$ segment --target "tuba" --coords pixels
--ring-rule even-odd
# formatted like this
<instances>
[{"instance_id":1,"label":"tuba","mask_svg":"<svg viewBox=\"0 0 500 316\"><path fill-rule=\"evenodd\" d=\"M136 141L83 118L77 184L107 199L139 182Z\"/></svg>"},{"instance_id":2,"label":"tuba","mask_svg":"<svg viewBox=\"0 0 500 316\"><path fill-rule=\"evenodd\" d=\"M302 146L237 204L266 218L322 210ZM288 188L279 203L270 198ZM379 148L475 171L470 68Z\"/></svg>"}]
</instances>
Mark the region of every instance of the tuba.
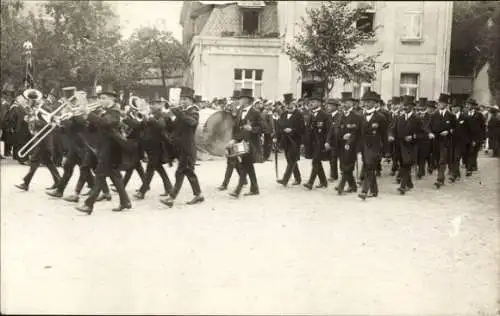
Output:
<instances>
[{"instance_id":1,"label":"tuba","mask_svg":"<svg viewBox=\"0 0 500 316\"><path fill-rule=\"evenodd\" d=\"M133 119L138 122L141 122L149 117L151 113L151 108L149 104L143 99L140 98L136 96L133 96L129 98L129 109L127 113L127 115L131 117Z\"/></svg>"}]
</instances>

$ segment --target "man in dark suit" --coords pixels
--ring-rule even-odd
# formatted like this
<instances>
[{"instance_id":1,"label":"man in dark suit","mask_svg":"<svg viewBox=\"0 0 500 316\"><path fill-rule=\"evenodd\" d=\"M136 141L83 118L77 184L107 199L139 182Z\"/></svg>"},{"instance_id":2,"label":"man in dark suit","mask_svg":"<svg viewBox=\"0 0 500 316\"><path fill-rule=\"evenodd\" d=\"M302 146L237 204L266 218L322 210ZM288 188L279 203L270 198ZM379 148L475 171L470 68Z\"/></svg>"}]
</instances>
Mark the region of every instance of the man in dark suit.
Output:
<instances>
[{"instance_id":1,"label":"man in dark suit","mask_svg":"<svg viewBox=\"0 0 500 316\"><path fill-rule=\"evenodd\" d=\"M276 181L286 187L293 172L295 181L292 185L299 185L301 182L301 174L298 166L298 162L300 159L300 148L305 126L303 117L293 100L293 94L289 93L284 95L284 102L286 106L286 111L280 117L277 124L275 142L282 145L281 146L284 150L287 166L283 178Z\"/></svg>"},{"instance_id":2,"label":"man in dark suit","mask_svg":"<svg viewBox=\"0 0 500 316\"><path fill-rule=\"evenodd\" d=\"M315 187L317 188L327 188L328 182L322 165L322 161L330 161L330 151L325 145L327 142L327 137L331 119L327 112L322 109L322 94L314 91L309 100L312 112L308 126L308 143L310 150L310 156L312 160L312 170L308 182L303 185L308 189L311 190L314 184L317 175L321 183Z\"/></svg>"},{"instance_id":3,"label":"man in dark suit","mask_svg":"<svg viewBox=\"0 0 500 316\"><path fill-rule=\"evenodd\" d=\"M385 126L382 127L382 131L388 132L389 124L390 124L391 114L388 110L384 108L385 106L384 102L381 97L381 95L375 92L374 92L377 99L375 107L375 111L380 114L381 114L383 119L385 120L381 123ZM381 158L377 164L376 172L376 176L380 176L381 175L382 167L382 160ZM389 142L385 141L384 146L381 150L381 157L388 153L389 152L388 143ZM388 136L388 135L387 134L383 136L386 141Z\"/></svg>"},{"instance_id":4,"label":"man in dark suit","mask_svg":"<svg viewBox=\"0 0 500 316\"><path fill-rule=\"evenodd\" d=\"M187 178L191 186L194 198L186 203L190 205L200 203L204 201L197 175L195 173L195 165L197 154L197 150L195 140L195 132L199 122L199 110L197 106L193 104L194 100L194 91L187 87L182 87L180 95L180 107L172 108L165 111L167 124L173 123L172 140L178 151L178 163L175 175L176 179L174 187L169 197L160 201L171 208L182 186L185 176Z\"/></svg>"},{"instance_id":5,"label":"man in dark suit","mask_svg":"<svg viewBox=\"0 0 500 316\"><path fill-rule=\"evenodd\" d=\"M250 180L250 192L244 194L247 195L259 195L259 189L254 164L257 160L257 156L260 150L260 139L263 128L263 122L261 114L252 106L253 98L253 93L252 89L242 89L240 93L240 108L238 111L233 129L232 138L229 145L246 141L249 147L249 152L241 156L241 165L242 167L239 179L239 183L235 189L230 195L236 198L238 198L244 185L247 176L247 174Z\"/></svg>"},{"instance_id":6,"label":"man in dark suit","mask_svg":"<svg viewBox=\"0 0 500 316\"><path fill-rule=\"evenodd\" d=\"M167 141L163 136L167 129L166 123L161 115L162 111L165 107L165 102L161 100L157 100L151 103L151 116L147 118L143 121L143 127L141 137L141 143L148 157L146 169L142 185L138 191L134 195L135 198L140 200L144 199L146 192L149 191L152 179L155 172L157 172L161 179L163 184L164 190L163 196L168 196L172 190L172 185L167 173L164 168L163 164L170 161L173 154L167 150L168 146L164 143Z\"/></svg>"},{"instance_id":7,"label":"man in dark suit","mask_svg":"<svg viewBox=\"0 0 500 316\"><path fill-rule=\"evenodd\" d=\"M341 172L341 179L336 189L339 195L343 194L346 183L349 185L348 193L357 191L357 186L354 176L354 172L357 161L357 155L360 150L360 146L361 128L363 117L354 112L355 101L352 97L352 93L348 92L343 92L341 101L342 105L342 114L336 128L332 147L339 153L339 161Z\"/></svg>"},{"instance_id":8,"label":"man in dark suit","mask_svg":"<svg viewBox=\"0 0 500 316\"><path fill-rule=\"evenodd\" d=\"M428 174L432 175L433 171L437 168L438 162L436 158L437 147L436 144L436 139L430 139L428 134L426 134L425 137L428 141L430 146L428 159L427 160L427 170ZM433 116L437 110L437 102L433 100L427 102L427 112L426 110L427 115L423 122L423 127L425 131L430 131L430 121Z\"/></svg>"},{"instance_id":9,"label":"man in dark suit","mask_svg":"<svg viewBox=\"0 0 500 316\"><path fill-rule=\"evenodd\" d=\"M218 188L218 190L223 191L227 189L230 180L234 170L236 170L238 175L241 175L241 165L237 157L226 157L226 168L222 184ZM239 107L239 102L240 90L234 90L232 98L227 110L231 115L234 121L236 121L238 113ZM246 185L246 178L244 183Z\"/></svg>"},{"instance_id":10,"label":"man in dark suit","mask_svg":"<svg viewBox=\"0 0 500 316\"><path fill-rule=\"evenodd\" d=\"M408 191L413 188L413 183L411 177L411 169L417 160L417 143L423 134L422 122L413 111L414 103L414 96L403 96L403 109L404 113L397 118L391 128L389 135L389 141L395 142L395 146L399 147L400 159L401 164L400 167L400 186L398 190L402 196Z\"/></svg>"},{"instance_id":11,"label":"man in dark suit","mask_svg":"<svg viewBox=\"0 0 500 316\"><path fill-rule=\"evenodd\" d=\"M469 126L469 117L463 110L461 103L457 103L452 107L452 111L456 118L456 126L453 131L452 138L452 156L450 168L450 181L454 182L461 176L460 171L460 163L463 158L466 157L466 150L470 143Z\"/></svg>"},{"instance_id":12,"label":"man in dark suit","mask_svg":"<svg viewBox=\"0 0 500 316\"><path fill-rule=\"evenodd\" d=\"M330 123L327 139L328 144L332 144L331 140L332 141L335 137L335 131L341 115L341 111L339 111L340 104L337 100L333 99L327 99L327 111L330 116L330 120L331 124ZM330 176L329 181L332 182L338 180L338 152L334 146L330 146Z\"/></svg>"},{"instance_id":13,"label":"man in dark suit","mask_svg":"<svg viewBox=\"0 0 500 316\"><path fill-rule=\"evenodd\" d=\"M430 131L429 138L436 138L435 147L436 160L438 161L438 173L436 182L434 184L437 189L444 185L446 166L451 163L452 153L452 133L456 126L456 118L448 109L450 96L446 94L441 94L438 101L438 109L430 119Z\"/></svg>"},{"instance_id":14,"label":"man in dark suit","mask_svg":"<svg viewBox=\"0 0 500 316\"><path fill-rule=\"evenodd\" d=\"M381 112L376 110L376 105L380 97L373 92L369 91L362 97L365 113L361 125L360 146L363 159L363 166L364 174L362 182L362 188L361 192L358 196L364 201L370 192L370 197L374 197L378 196L378 186L376 178L376 172L382 156L383 150L386 146L387 136L387 124L385 116Z\"/></svg>"},{"instance_id":15,"label":"man in dark suit","mask_svg":"<svg viewBox=\"0 0 500 316\"><path fill-rule=\"evenodd\" d=\"M395 95L392 99L390 116L389 131L391 129L401 114L401 97ZM390 154L392 162L391 169L391 176L394 176L399 169L400 165L400 161L401 159L399 149L400 151L400 147L395 144L394 142L390 142L390 148L391 152Z\"/></svg>"},{"instance_id":16,"label":"man in dark suit","mask_svg":"<svg viewBox=\"0 0 500 316\"><path fill-rule=\"evenodd\" d=\"M466 152L467 157L466 164L467 171L465 176L471 176L473 171L477 171L477 160L478 154L484 142L486 129L485 118L479 110L477 102L473 98L469 98L465 103L466 107L466 114L468 117L468 121L469 133L470 141L467 147Z\"/></svg>"},{"instance_id":17,"label":"man in dark suit","mask_svg":"<svg viewBox=\"0 0 500 316\"><path fill-rule=\"evenodd\" d=\"M106 177L109 177L117 190L120 200L120 205L112 210L116 212L131 208L131 203L128 195L125 189L119 169L121 163L123 150L121 145L122 139L119 131L121 114L120 109L120 105L118 102L118 96L111 88L98 93L99 101L102 106L100 110L89 113L88 117L89 123L93 124L97 129L97 139L95 148L97 159L97 165L95 171L96 180L95 185L87 199L85 200L83 205L75 207L78 211L86 213L90 215L93 211L94 204L98 199L100 193L106 185Z\"/></svg>"},{"instance_id":18,"label":"man in dark suit","mask_svg":"<svg viewBox=\"0 0 500 316\"><path fill-rule=\"evenodd\" d=\"M1 93L0 108L0 132L1 136L0 138L4 143L4 150L3 155L9 156L12 150L12 140L11 133L8 122L8 116L7 114L14 100L15 96L15 90L13 84L6 83L2 89ZM0 152L0 159L3 158L2 154Z\"/></svg>"},{"instance_id":19,"label":"man in dark suit","mask_svg":"<svg viewBox=\"0 0 500 316\"><path fill-rule=\"evenodd\" d=\"M417 179L421 179L425 174L425 170L426 165L429 161L430 154L431 148L431 141L426 134L422 138L417 141ZM422 120L423 128L425 129L429 127L430 121L430 115L427 110L427 98L420 98L418 103L415 109L415 114ZM430 164L428 167L431 168Z\"/></svg>"}]
</instances>

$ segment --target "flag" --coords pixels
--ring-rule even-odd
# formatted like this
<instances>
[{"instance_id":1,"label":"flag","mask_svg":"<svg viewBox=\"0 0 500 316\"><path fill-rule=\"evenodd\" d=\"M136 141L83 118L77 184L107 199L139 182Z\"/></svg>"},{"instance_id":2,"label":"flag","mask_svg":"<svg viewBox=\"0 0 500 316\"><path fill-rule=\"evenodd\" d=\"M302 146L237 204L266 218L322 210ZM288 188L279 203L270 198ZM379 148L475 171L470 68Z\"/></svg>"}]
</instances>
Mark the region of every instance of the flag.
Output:
<instances>
[{"instance_id":1,"label":"flag","mask_svg":"<svg viewBox=\"0 0 500 316\"><path fill-rule=\"evenodd\" d=\"M25 85L25 89L29 89L34 87L33 65L32 61L31 54L27 54L26 58L26 68Z\"/></svg>"}]
</instances>

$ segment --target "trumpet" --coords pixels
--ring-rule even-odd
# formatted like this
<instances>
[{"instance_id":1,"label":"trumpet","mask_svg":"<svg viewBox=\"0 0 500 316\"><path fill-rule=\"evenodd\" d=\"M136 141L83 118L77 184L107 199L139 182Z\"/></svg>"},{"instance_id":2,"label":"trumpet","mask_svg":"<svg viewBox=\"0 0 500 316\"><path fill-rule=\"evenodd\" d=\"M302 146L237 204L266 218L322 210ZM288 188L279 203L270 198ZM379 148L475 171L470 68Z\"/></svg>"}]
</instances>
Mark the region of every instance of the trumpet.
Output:
<instances>
[{"instance_id":1,"label":"trumpet","mask_svg":"<svg viewBox=\"0 0 500 316\"><path fill-rule=\"evenodd\" d=\"M50 113L42 109L41 107L35 110L35 114L41 113L42 118L48 123L41 129L18 151L18 155L20 158L24 158L40 144L59 124L57 118L61 115L60 113L77 97L74 95L52 112Z\"/></svg>"}]
</instances>

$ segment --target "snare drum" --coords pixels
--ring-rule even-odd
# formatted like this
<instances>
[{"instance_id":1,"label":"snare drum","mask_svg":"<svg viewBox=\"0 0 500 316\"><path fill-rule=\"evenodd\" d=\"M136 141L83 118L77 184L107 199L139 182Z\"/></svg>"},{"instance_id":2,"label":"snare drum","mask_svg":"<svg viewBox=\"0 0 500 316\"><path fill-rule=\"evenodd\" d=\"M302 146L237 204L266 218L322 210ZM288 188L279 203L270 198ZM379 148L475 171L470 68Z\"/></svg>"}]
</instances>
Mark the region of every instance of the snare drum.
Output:
<instances>
[{"instance_id":1,"label":"snare drum","mask_svg":"<svg viewBox=\"0 0 500 316\"><path fill-rule=\"evenodd\" d=\"M233 144L232 146L226 149L226 156L229 157L239 157L249 153L249 146L247 142L245 141L241 141L241 142Z\"/></svg>"}]
</instances>

